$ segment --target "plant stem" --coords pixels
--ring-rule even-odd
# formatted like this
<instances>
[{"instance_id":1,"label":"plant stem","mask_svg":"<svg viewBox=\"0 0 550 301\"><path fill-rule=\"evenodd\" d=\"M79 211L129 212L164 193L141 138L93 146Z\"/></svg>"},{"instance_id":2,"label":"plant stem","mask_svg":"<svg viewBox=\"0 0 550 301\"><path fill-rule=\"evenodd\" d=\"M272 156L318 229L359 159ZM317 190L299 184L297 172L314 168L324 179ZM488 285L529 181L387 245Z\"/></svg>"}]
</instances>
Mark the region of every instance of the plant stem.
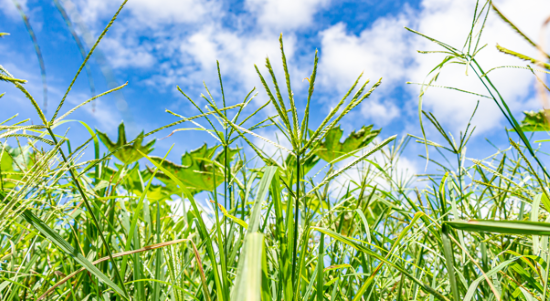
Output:
<instances>
[{"instance_id":1,"label":"plant stem","mask_svg":"<svg viewBox=\"0 0 550 301\"><path fill-rule=\"evenodd\" d=\"M113 257L108 244L103 235L103 230L94 213L93 209L76 176L73 170L70 166L66 156L61 148L58 149L62 157L64 162L69 166L69 172L82 198L91 217L93 222L97 228L101 239L106 249L111 262L112 262L118 282L121 284L121 287L124 292L126 296L124 297L128 298L128 293L125 288L124 283L117 265ZM47 126L47 129L53 140L56 145L58 144L57 138L55 136L50 126Z\"/></svg>"},{"instance_id":2,"label":"plant stem","mask_svg":"<svg viewBox=\"0 0 550 301\"><path fill-rule=\"evenodd\" d=\"M298 152L296 156L297 168L297 175L295 207L294 224L293 252L292 276L292 282L295 287L296 284L296 271L297 253L298 233L299 211L300 184L301 180L300 165L300 155ZM294 293L299 288L294 287Z\"/></svg>"}]
</instances>

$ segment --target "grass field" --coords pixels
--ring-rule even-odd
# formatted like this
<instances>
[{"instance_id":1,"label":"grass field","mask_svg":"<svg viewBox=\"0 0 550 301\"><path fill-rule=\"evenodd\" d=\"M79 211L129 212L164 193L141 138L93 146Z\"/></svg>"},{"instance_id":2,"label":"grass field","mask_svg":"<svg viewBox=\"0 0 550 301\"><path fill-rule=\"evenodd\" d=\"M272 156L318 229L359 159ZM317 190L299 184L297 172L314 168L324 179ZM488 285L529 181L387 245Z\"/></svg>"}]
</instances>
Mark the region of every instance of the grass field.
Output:
<instances>
[{"instance_id":1,"label":"grass field","mask_svg":"<svg viewBox=\"0 0 550 301\"><path fill-rule=\"evenodd\" d=\"M219 300L548 300L550 213L549 174L526 132L549 130L546 110L529 114L519 123L491 80L490 74L475 57L484 46L478 42L489 11L514 26L490 1L477 3L469 36L461 50L408 29L434 42L446 56L428 75L421 86L418 112L422 134L427 124L436 128L439 137L410 136L379 139L380 129L367 125L345 136L339 126L344 117L374 93L382 80L367 81L361 75L317 127L310 124L310 103L314 93L318 56L314 54L305 111L296 109L281 35L282 62L269 62L256 69L269 101L245 115L256 91L250 91L238 105L226 106L221 72L217 73L222 99L214 99L207 89L201 102L209 104L205 109L178 87L183 96L197 109L197 116L186 118L168 110L180 120L129 139L122 123L115 138L79 122L89 130L89 139L82 145L71 144L70 138L57 130L74 111L100 97L125 87L114 88L67 110L65 98L96 47L91 49L51 119L47 119L36 100L25 90L25 80L15 78L0 65L1 84L16 86L34 106L42 123L34 125L16 116L1 123L0 184L0 300ZM465 157L465 148L475 128L469 124L457 138L446 131L433 114L422 110L422 95L435 88L439 72L452 63L462 64L485 85L484 96L495 102L510 125L510 145L491 156L474 160ZM180 163L166 160L167 154L156 154L151 135L166 129L175 130L182 123L192 123L219 142L182 154ZM409 142L425 144L424 158L437 167L432 174L408 176L398 168L399 159ZM549 90L534 69L550 70L549 63L501 47L500 51L528 61L542 91ZM289 142L289 148L256 133L268 126ZM271 64L282 64L285 78L276 78ZM269 105L277 114L256 122ZM210 205L194 199L196 195L207 196ZM278 150L273 154L264 152L265 143ZM115 20L117 14L98 38L97 45ZM538 45L516 28L534 47ZM100 144L108 150L107 154L100 152ZM451 91L447 93L473 93L466 91ZM0 95L4 102L11 95Z\"/></svg>"}]
</instances>

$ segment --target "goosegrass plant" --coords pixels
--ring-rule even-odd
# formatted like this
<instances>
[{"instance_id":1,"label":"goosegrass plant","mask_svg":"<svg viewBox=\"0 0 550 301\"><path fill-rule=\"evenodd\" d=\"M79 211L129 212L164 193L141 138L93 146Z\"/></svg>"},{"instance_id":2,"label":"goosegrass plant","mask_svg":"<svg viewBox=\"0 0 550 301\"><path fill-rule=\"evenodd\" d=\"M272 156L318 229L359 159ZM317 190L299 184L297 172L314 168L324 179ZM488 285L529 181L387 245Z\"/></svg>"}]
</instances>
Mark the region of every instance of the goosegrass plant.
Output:
<instances>
[{"instance_id":1,"label":"goosegrass plant","mask_svg":"<svg viewBox=\"0 0 550 301\"><path fill-rule=\"evenodd\" d=\"M206 94L196 100L177 88L199 115L189 117L167 110L179 120L128 140L122 123L116 140L80 121L91 137L73 149L69 135L57 133L59 126L75 121L66 119L72 112L100 97L123 88L126 84L88 99L60 116L64 101L81 71L124 5L125 1L91 48L50 120L25 87L26 80L16 78L0 66L0 80L18 88L33 105L42 123L34 125L15 116L0 124L0 138L5 138L0 154L0 218L0 299L6 300L399 300L547 300L550 205L542 150L534 148L504 101L476 59L484 21L489 17L490 1L478 5L464 51L430 39L445 48L446 57L421 87L420 101L446 64L456 62L473 69L503 113L520 139L482 160L467 158L466 147L476 128L469 123L456 140L432 114L419 107L419 117L427 119L441 137L427 137L421 122L422 136L379 138L381 131L369 125L349 134L342 142L341 122L381 84L381 79L371 86L360 77L315 128L309 108L315 96L318 56L315 52L306 98L295 100L281 35L280 42L284 84L279 83L270 60L266 59L266 72L255 66L264 91L250 90L241 103L231 104L225 95L220 64L218 68L220 99L205 85ZM153 155L155 141L149 137L163 130L185 133L189 129L203 131L217 142L182 154L180 164L167 160L170 151L160 156ZM439 156L423 156L434 168L416 179L399 168L399 161L411 138ZM276 132L283 142L270 140L258 133L263 127ZM256 93L266 93L268 102L251 109ZM267 106L274 107L274 116L260 117ZM265 150L266 143L278 149L274 154ZM84 153L93 144L93 157L89 159ZM183 122L194 126L178 128ZM108 151L102 155L101 143Z\"/></svg>"},{"instance_id":2,"label":"goosegrass plant","mask_svg":"<svg viewBox=\"0 0 550 301\"><path fill-rule=\"evenodd\" d=\"M498 9L492 1L478 2L475 8L473 21L465 43L461 50L406 27L406 29L427 39L442 47L443 51L418 51L423 54L436 53L445 54L445 59L431 70L427 80L421 86L419 101L419 110L420 124L424 138L420 139L426 146L426 151L430 146L450 152L457 155L457 171L453 172L444 167L445 173L441 179L437 196L435 182L433 190L434 195L440 202L443 221L441 231L441 236L450 286L454 298L469 300L475 298L477 287L483 280L482 276L471 283L466 291L460 288L461 279L465 289L467 282L465 261L468 256L486 280L487 286L481 289L486 298L500 300L521 297L528 300L547 300L548 262L548 237L541 244L539 235L544 235L549 219L544 222L539 222L546 214L542 212L549 209L548 196L548 173L541 158L545 153L534 148L524 132L544 130L547 122L539 116L537 124L533 126L533 113L526 113L526 118L521 124L515 119L507 103L489 76L489 72L503 68L524 68L530 70L535 76L541 87L548 89L544 83L535 73L533 67L509 66L499 66L485 72L475 57L486 45L481 46L480 41L489 13L493 11L527 41L541 52L541 57L548 58L541 45L537 45L531 40ZM462 148L474 129L468 134L469 123L465 132L461 134L458 145L451 134L447 135L433 114L422 111L422 97L430 87L447 88L493 100L519 138L517 143L510 137L511 148L507 150L498 150L498 153L483 161L471 160L475 164L465 169L461 159ZM471 69L486 89L488 96L454 87L438 86L434 85L444 67L450 64L464 65L467 72ZM425 115L443 137L449 146L443 146L426 139L421 115ZM532 267L539 270L538 275L516 273L519 269L518 261L527 262L526 257L536 263ZM528 61L538 66L547 67L544 62L512 51L497 45L499 51ZM525 246L516 245L518 238L506 237L506 243L502 234L518 234L531 237L531 252L525 250ZM465 190L462 175L468 175L472 182L468 186L476 184L485 186L481 194L472 194ZM488 233L501 236L500 249L488 249ZM468 215L458 210L459 203L478 209ZM481 264L477 263L474 258L468 255L468 246L475 253L481 254ZM493 201L484 204L479 202L479 196L483 197L487 193L491 193ZM455 253L462 253L461 263L463 268L457 268ZM451 212L446 210L447 192L451 201ZM467 239L470 244L466 245L463 231L472 232ZM453 179L452 190L445 186L448 179ZM459 252L453 250L451 239L457 245ZM526 153L535 161L535 166L529 161ZM524 187L528 180L533 182L528 188ZM528 288L527 282L537 287L536 289ZM521 188L523 193L511 192ZM458 235L459 241L455 240L452 235ZM540 115L545 116L546 110L542 110ZM545 98L545 90L539 93ZM526 205L531 211L526 214ZM508 279L500 278L498 274L502 275ZM474 174L467 171L473 168ZM429 176L431 182L436 180ZM498 193L492 189L499 189ZM529 197L523 197L528 193Z\"/></svg>"}]
</instances>

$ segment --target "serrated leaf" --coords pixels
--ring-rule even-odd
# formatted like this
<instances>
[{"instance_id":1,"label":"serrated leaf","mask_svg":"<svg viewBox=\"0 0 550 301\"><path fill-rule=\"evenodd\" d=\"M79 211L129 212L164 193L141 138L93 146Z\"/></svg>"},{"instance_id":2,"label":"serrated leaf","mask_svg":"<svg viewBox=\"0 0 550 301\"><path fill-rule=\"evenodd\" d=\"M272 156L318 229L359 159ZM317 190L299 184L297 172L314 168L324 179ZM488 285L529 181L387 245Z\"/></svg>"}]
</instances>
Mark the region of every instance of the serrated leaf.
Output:
<instances>
[{"instance_id":1,"label":"serrated leaf","mask_svg":"<svg viewBox=\"0 0 550 301\"><path fill-rule=\"evenodd\" d=\"M296 181L297 161L295 156L288 154L285 160L284 169L280 169L279 172L281 179L289 186L293 185ZM302 170L303 175L306 175L320 160L319 156L313 155L306 159L305 162L303 159L300 163ZM292 183L290 182L292 179Z\"/></svg>"},{"instance_id":2,"label":"serrated leaf","mask_svg":"<svg viewBox=\"0 0 550 301\"><path fill-rule=\"evenodd\" d=\"M162 158L150 156L150 158L157 163L160 163L163 168L169 171L179 179L193 195L203 191L209 191L213 190L224 181L224 169L219 167L224 165L225 157L225 152L222 151L215 155L218 146L208 148L206 142L203 146L190 152L186 152L181 159L181 165L165 160L162 163ZM168 186L168 188L175 187L171 179L162 172L158 172L156 177ZM229 149L228 157L230 162L239 149Z\"/></svg>"},{"instance_id":3,"label":"serrated leaf","mask_svg":"<svg viewBox=\"0 0 550 301\"><path fill-rule=\"evenodd\" d=\"M147 154L151 153L154 149L153 147L156 141L157 140L152 140L143 145L142 144L144 136L144 132L142 131L131 145L125 145L128 143L126 137L125 128L124 123L121 123L118 128L118 136L117 141L115 144L106 134L96 130L97 134L100 139L110 152L114 152L114 156L125 164L130 164L137 161L143 157L138 151Z\"/></svg>"},{"instance_id":4,"label":"serrated leaf","mask_svg":"<svg viewBox=\"0 0 550 301\"><path fill-rule=\"evenodd\" d=\"M366 146L373 141L375 137L379 134L381 130L373 130L373 125L364 126L357 132L353 131L342 143L340 141L343 135L343 131L340 126L334 127L327 132L324 140L318 146L317 150L315 150L315 154L325 161L331 163L336 163L349 157L353 151L357 150Z\"/></svg>"},{"instance_id":5,"label":"serrated leaf","mask_svg":"<svg viewBox=\"0 0 550 301\"><path fill-rule=\"evenodd\" d=\"M550 131L550 126L548 123L544 110L541 110L537 112L531 111L524 111L525 116L520 125L522 130L525 132L548 131Z\"/></svg>"}]
</instances>

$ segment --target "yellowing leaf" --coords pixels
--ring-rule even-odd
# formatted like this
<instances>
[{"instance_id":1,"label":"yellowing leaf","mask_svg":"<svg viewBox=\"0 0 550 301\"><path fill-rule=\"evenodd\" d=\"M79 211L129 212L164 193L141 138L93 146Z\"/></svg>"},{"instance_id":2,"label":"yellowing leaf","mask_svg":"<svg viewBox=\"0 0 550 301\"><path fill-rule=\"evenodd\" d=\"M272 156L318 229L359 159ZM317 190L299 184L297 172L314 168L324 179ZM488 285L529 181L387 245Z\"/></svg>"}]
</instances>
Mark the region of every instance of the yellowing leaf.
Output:
<instances>
[{"instance_id":1,"label":"yellowing leaf","mask_svg":"<svg viewBox=\"0 0 550 301\"><path fill-rule=\"evenodd\" d=\"M218 206L219 208L226 217L232 220L243 227L244 229L248 229L248 224L244 221L228 213L226 209L222 205L218 203ZM211 203L215 203L214 201L210 200Z\"/></svg>"}]
</instances>

